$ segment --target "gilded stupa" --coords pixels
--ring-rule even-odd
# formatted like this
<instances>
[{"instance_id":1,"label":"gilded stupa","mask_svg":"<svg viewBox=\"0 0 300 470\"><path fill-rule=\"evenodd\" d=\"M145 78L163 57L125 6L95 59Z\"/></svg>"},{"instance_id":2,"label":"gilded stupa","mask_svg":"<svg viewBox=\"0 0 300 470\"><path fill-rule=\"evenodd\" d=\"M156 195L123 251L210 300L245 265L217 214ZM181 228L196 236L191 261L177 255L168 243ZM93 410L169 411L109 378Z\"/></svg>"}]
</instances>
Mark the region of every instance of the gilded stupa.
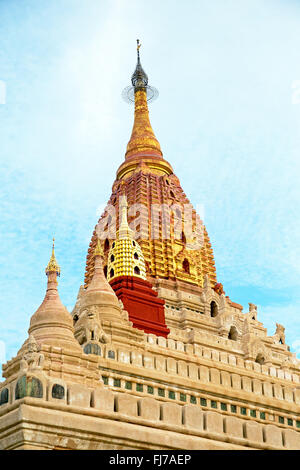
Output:
<instances>
[{"instance_id":1,"label":"gilded stupa","mask_svg":"<svg viewBox=\"0 0 300 470\"><path fill-rule=\"evenodd\" d=\"M131 136L126 149L125 160L117 170L116 179L112 187L112 193L107 205L114 207L116 212L116 228L119 229L119 200L121 196L125 195L129 208L139 205L141 209L137 214L132 214L130 222L136 226L136 237L141 247L145 259L147 276L152 282L156 279L179 280L202 288L206 274L212 288L217 284L213 252L206 229L181 187L180 183L171 166L163 157L160 145L153 131L150 121L147 99L153 97L153 90L148 84L148 78L141 65L138 43L137 65L131 79L132 85L127 91L127 95L134 95L134 122ZM93 253L97 240L97 227L95 228L88 252L86 266L85 287L89 284L93 271ZM196 240L199 249L189 250L189 233L185 233L184 216L188 209L190 213L190 231ZM107 260L108 249L114 240L109 238L109 231L106 239L104 231L101 237ZM98 227L106 225L107 213L104 213L98 223ZM162 209L169 209L165 218L161 215Z\"/></svg>"},{"instance_id":2,"label":"gilded stupa","mask_svg":"<svg viewBox=\"0 0 300 470\"><path fill-rule=\"evenodd\" d=\"M121 222L116 236L116 240L112 243L111 248L108 254L108 260L107 279L110 281L119 276L134 276L142 279L146 279L146 271L144 257L140 246L137 241L134 240L133 231L129 228L127 218L127 206L126 197L123 195L120 199Z\"/></svg>"},{"instance_id":3,"label":"gilded stupa","mask_svg":"<svg viewBox=\"0 0 300 470\"><path fill-rule=\"evenodd\" d=\"M250 302L247 312L225 294L222 284L217 281L212 248L205 227L184 192L170 164L164 159L161 148L150 123L148 104L157 94L156 89L148 84L148 77L141 64L140 45L138 40L136 68L123 95L135 105L133 129L125 153L125 159L118 169L107 206L96 226L88 249L84 284L80 287L73 310L70 314L59 298L57 281L60 271L53 248L51 257L46 269L47 289L44 300L31 319L27 338L15 357L2 366L4 381L0 383L0 449L75 450L178 450L283 450L300 449L300 363L285 341L285 327L279 323L271 336L260 321L256 305Z\"/></svg>"}]
</instances>

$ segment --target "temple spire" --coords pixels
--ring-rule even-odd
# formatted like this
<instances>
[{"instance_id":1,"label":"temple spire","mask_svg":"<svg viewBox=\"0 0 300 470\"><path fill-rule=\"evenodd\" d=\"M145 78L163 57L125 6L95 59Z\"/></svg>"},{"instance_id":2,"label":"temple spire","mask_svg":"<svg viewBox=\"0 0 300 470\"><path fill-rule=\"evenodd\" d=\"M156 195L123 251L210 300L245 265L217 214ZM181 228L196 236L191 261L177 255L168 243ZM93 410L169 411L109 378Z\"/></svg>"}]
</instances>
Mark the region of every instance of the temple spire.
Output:
<instances>
[{"instance_id":1,"label":"temple spire","mask_svg":"<svg viewBox=\"0 0 300 470\"><path fill-rule=\"evenodd\" d=\"M159 142L156 138L151 125L149 117L149 113L147 101L154 98L158 91L153 88L148 86L148 77L141 65L140 56L140 49L141 45L138 39L137 41L137 62L135 70L131 78L132 87L127 90L127 96L130 100L130 93L134 93L135 110L134 121L131 137L127 147L125 156L126 160L136 158L149 157L162 158L162 153Z\"/></svg>"},{"instance_id":2,"label":"temple spire","mask_svg":"<svg viewBox=\"0 0 300 470\"><path fill-rule=\"evenodd\" d=\"M108 259L108 268L107 273L109 281L120 276L128 276L146 279L146 268L143 254L139 244L134 238L134 231L128 226L127 211L128 206L126 196L122 195L119 200L120 214L120 221L119 230L117 231L116 238L109 252Z\"/></svg>"},{"instance_id":3,"label":"temple spire","mask_svg":"<svg viewBox=\"0 0 300 470\"><path fill-rule=\"evenodd\" d=\"M53 237L52 253L48 264L45 270L48 279L46 293L43 302L31 318L30 322L30 326L28 331L29 335L33 334L37 342L52 346L64 348L75 351L82 351L74 336L73 331L73 323L72 318L66 308L62 303L60 299L57 287L57 278L60 274L60 268L55 257L54 246L54 239Z\"/></svg>"}]
</instances>

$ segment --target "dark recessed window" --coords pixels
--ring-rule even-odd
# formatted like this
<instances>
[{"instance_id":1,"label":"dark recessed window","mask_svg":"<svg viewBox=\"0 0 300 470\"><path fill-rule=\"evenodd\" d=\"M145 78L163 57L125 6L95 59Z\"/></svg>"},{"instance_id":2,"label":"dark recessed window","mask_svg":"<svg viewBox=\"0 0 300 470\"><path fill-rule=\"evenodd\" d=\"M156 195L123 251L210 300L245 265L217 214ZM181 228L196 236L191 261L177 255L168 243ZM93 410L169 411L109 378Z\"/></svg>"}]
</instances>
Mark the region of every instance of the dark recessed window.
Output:
<instances>
[{"instance_id":1,"label":"dark recessed window","mask_svg":"<svg viewBox=\"0 0 300 470\"><path fill-rule=\"evenodd\" d=\"M147 392L150 394L154 394L154 388L151 386L147 386Z\"/></svg>"},{"instance_id":2,"label":"dark recessed window","mask_svg":"<svg viewBox=\"0 0 300 470\"><path fill-rule=\"evenodd\" d=\"M284 417L280 416L279 415L278 420L280 424L284 424Z\"/></svg>"},{"instance_id":3,"label":"dark recessed window","mask_svg":"<svg viewBox=\"0 0 300 470\"><path fill-rule=\"evenodd\" d=\"M299 428L300 428L300 421L296 421L296 427Z\"/></svg>"},{"instance_id":4,"label":"dark recessed window","mask_svg":"<svg viewBox=\"0 0 300 470\"><path fill-rule=\"evenodd\" d=\"M94 343L89 343L84 346L84 350L83 350L85 354L93 354L101 356L101 349L99 345Z\"/></svg>"},{"instance_id":5,"label":"dark recessed window","mask_svg":"<svg viewBox=\"0 0 300 470\"><path fill-rule=\"evenodd\" d=\"M1 391L0 398L0 406L4 404L8 403L9 395L9 390L6 388L5 388Z\"/></svg>"},{"instance_id":6,"label":"dark recessed window","mask_svg":"<svg viewBox=\"0 0 300 470\"><path fill-rule=\"evenodd\" d=\"M173 391L169 391L168 394L169 398L171 399L175 399L175 392Z\"/></svg>"},{"instance_id":7,"label":"dark recessed window","mask_svg":"<svg viewBox=\"0 0 300 470\"><path fill-rule=\"evenodd\" d=\"M256 417L256 410L251 409L250 412L250 416L252 417Z\"/></svg>"},{"instance_id":8,"label":"dark recessed window","mask_svg":"<svg viewBox=\"0 0 300 470\"><path fill-rule=\"evenodd\" d=\"M130 382L126 382L125 385L125 389L130 390L132 390L132 383Z\"/></svg>"},{"instance_id":9,"label":"dark recessed window","mask_svg":"<svg viewBox=\"0 0 300 470\"><path fill-rule=\"evenodd\" d=\"M113 350L109 350L111 351L108 351L108 358L113 359L115 359L115 352Z\"/></svg>"},{"instance_id":10,"label":"dark recessed window","mask_svg":"<svg viewBox=\"0 0 300 470\"><path fill-rule=\"evenodd\" d=\"M109 249L109 240L107 239L105 239L104 248L104 252L107 252Z\"/></svg>"},{"instance_id":11,"label":"dark recessed window","mask_svg":"<svg viewBox=\"0 0 300 470\"><path fill-rule=\"evenodd\" d=\"M112 383L114 383L114 387L120 387L121 386L121 382L120 379L118 379L114 378L114 382Z\"/></svg>"},{"instance_id":12,"label":"dark recessed window","mask_svg":"<svg viewBox=\"0 0 300 470\"><path fill-rule=\"evenodd\" d=\"M186 402L186 394L182 393L180 393L180 401L182 401Z\"/></svg>"},{"instance_id":13,"label":"dark recessed window","mask_svg":"<svg viewBox=\"0 0 300 470\"><path fill-rule=\"evenodd\" d=\"M104 385L108 385L108 377L106 376L102 376L102 378Z\"/></svg>"},{"instance_id":14,"label":"dark recessed window","mask_svg":"<svg viewBox=\"0 0 300 470\"><path fill-rule=\"evenodd\" d=\"M232 326L230 329L228 337L228 339L235 341L238 339L238 333L236 327Z\"/></svg>"},{"instance_id":15,"label":"dark recessed window","mask_svg":"<svg viewBox=\"0 0 300 470\"><path fill-rule=\"evenodd\" d=\"M221 403L221 410L226 411L227 411L227 404L225 403Z\"/></svg>"},{"instance_id":16,"label":"dark recessed window","mask_svg":"<svg viewBox=\"0 0 300 470\"><path fill-rule=\"evenodd\" d=\"M18 381L16 385L15 394L15 400L20 399L26 396L28 396L38 398L42 398L43 394L43 388L42 384L40 380L34 377L30 377L22 376Z\"/></svg>"},{"instance_id":17,"label":"dark recessed window","mask_svg":"<svg viewBox=\"0 0 300 470\"><path fill-rule=\"evenodd\" d=\"M211 400L211 407L216 409L217 407L217 402L213 400Z\"/></svg>"},{"instance_id":18,"label":"dark recessed window","mask_svg":"<svg viewBox=\"0 0 300 470\"><path fill-rule=\"evenodd\" d=\"M265 412L260 412L260 419L265 419Z\"/></svg>"},{"instance_id":19,"label":"dark recessed window","mask_svg":"<svg viewBox=\"0 0 300 470\"><path fill-rule=\"evenodd\" d=\"M289 418L288 417L287 422L289 426L293 426L293 420Z\"/></svg>"},{"instance_id":20,"label":"dark recessed window","mask_svg":"<svg viewBox=\"0 0 300 470\"><path fill-rule=\"evenodd\" d=\"M15 392L15 398L16 400L22 398L26 396L26 376L22 376L18 381L16 385Z\"/></svg>"},{"instance_id":21,"label":"dark recessed window","mask_svg":"<svg viewBox=\"0 0 300 470\"><path fill-rule=\"evenodd\" d=\"M190 400L191 404L196 404L197 402L196 397L194 396L190 396Z\"/></svg>"},{"instance_id":22,"label":"dark recessed window","mask_svg":"<svg viewBox=\"0 0 300 470\"><path fill-rule=\"evenodd\" d=\"M240 412L242 415L246 415L247 413L247 411L245 407L242 407L240 408Z\"/></svg>"},{"instance_id":23,"label":"dark recessed window","mask_svg":"<svg viewBox=\"0 0 300 470\"><path fill-rule=\"evenodd\" d=\"M190 265L187 259L184 259L184 260L182 264L183 269L185 273L190 274Z\"/></svg>"},{"instance_id":24,"label":"dark recessed window","mask_svg":"<svg viewBox=\"0 0 300 470\"><path fill-rule=\"evenodd\" d=\"M231 405L231 411L232 413L236 413L237 412L237 408L236 405Z\"/></svg>"},{"instance_id":25,"label":"dark recessed window","mask_svg":"<svg viewBox=\"0 0 300 470\"><path fill-rule=\"evenodd\" d=\"M218 309L217 305L215 301L212 301L210 305L211 317L216 317L218 314Z\"/></svg>"},{"instance_id":26,"label":"dark recessed window","mask_svg":"<svg viewBox=\"0 0 300 470\"><path fill-rule=\"evenodd\" d=\"M140 275L140 271L139 267L135 266L134 271L135 274Z\"/></svg>"},{"instance_id":27,"label":"dark recessed window","mask_svg":"<svg viewBox=\"0 0 300 470\"><path fill-rule=\"evenodd\" d=\"M201 406L207 406L207 400L204 398L200 398L200 402Z\"/></svg>"},{"instance_id":28,"label":"dark recessed window","mask_svg":"<svg viewBox=\"0 0 300 470\"><path fill-rule=\"evenodd\" d=\"M255 362L256 362L261 365L264 364L265 360L263 355L260 352L256 357Z\"/></svg>"},{"instance_id":29,"label":"dark recessed window","mask_svg":"<svg viewBox=\"0 0 300 470\"><path fill-rule=\"evenodd\" d=\"M143 384L138 384L137 382L136 387L136 391L141 392L143 392Z\"/></svg>"},{"instance_id":30,"label":"dark recessed window","mask_svg":"<svg viewBox=\"0 0 300 470\"><path fill-rule=\"evenodd\" d=\"M54 384L52 388L52 397L58 399L63 399L65 395L65 390L63 386L59 384Z\"/></svg>"},{"instance_id":31,"label":"dark recessed window","mask_svg":"<svg viewBox=\"0 0 300 470\"><path fill-rule=\"evenodd\" d=\"M158 388L158 395L161 397L165 397L165 390L164 389Z\"/></svg>"}]
</instances>

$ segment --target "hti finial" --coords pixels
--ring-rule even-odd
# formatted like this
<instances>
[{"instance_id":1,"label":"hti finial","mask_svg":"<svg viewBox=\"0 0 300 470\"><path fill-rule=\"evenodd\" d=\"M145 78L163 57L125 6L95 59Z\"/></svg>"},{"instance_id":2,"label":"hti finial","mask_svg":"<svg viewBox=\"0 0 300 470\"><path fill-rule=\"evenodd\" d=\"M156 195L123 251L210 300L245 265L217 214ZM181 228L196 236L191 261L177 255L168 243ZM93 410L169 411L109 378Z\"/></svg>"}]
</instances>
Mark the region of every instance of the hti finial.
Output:
<instances>
[{"instance_id":1,"label":"hti finial","mask_svg":"<svg viewBox=\"0 0 300 470\"><path fill-rule=\"evenodd\" d=\"M141 46L139 39L137 39L137 63L135 71L132 76L131 81L135 91L138 89L146 89L146 88L148 84L148 77L146 73L144 71L141 65L140 60L139 50Z\"/></svg>"},{"instance_id":2,"label":"hti finial","mask_svg":"<svg viewBox=\"0 0 300 470\"><path fill-rule=\"evenodd\" d=\"M131 78L131 82L132 86L126 87L123 91L123 96L124 100L130 103L135 103L135 92L141 90L146 91L147 97L148 102L152 101L157 98L158 94L157 89L153 87L148 85L148 77L141 65L140 58L140 50L141 44L139 39L137 39L137 62L135 70Z\"/></svg>"},{"instance_id":3,"label":"hti finial","mask_svg":"<svg viewBox=\"0 0 300 470\"><path fill-rule=\"evenodd\" d=\"M56 260L55 256L54 245L55 239L53 236L52 254L48 264L45 271L47 275L52 272L56 272L57 276L60 276L60 268Z\"/></svg>"}]
</instances>

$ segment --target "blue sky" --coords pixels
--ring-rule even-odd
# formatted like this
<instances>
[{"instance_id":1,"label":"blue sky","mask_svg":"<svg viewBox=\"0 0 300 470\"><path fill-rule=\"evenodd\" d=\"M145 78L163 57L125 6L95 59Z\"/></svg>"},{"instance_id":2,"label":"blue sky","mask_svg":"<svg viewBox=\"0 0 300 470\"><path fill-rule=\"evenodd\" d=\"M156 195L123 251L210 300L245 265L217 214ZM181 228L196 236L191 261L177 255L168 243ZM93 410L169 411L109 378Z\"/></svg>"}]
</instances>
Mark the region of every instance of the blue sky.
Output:
<instances>
[{"instance_id":1,"label":"blue sky","mask_svg":"<svg viewBox=\"0 0 300 470\"><path fill-rule=\"evenodd\" d=\"M135 66L135 40L140 38L142 63L151 84L159 89L160 97L150 108L152 125L166 158L171 163L191 203L204 206L204 219L214 250L218 279L224 286L227 295L247 308L249 302L257 303L259 320L274 334L276 321L285 325L288 344L300 355L300 263L299 190L300 106L296 88L300 79L300 2L289 0L188 0L184 2L132 0L51 0L0 0L0 79L6 90L5 104L0 104L0 208L0 295L0 362L4 360L4 343L7 360L16 353L26 337L30 318L43 299L46 283L44 271L50 256L52 235L56 236L56 255L62 271L59 287L62 302L71 310L84 275L85 257L99 209L109 198L116 170L123 160L133 121L133 108L122 101L121 92L128 85Z\"/></svg>"}]
</instances>

